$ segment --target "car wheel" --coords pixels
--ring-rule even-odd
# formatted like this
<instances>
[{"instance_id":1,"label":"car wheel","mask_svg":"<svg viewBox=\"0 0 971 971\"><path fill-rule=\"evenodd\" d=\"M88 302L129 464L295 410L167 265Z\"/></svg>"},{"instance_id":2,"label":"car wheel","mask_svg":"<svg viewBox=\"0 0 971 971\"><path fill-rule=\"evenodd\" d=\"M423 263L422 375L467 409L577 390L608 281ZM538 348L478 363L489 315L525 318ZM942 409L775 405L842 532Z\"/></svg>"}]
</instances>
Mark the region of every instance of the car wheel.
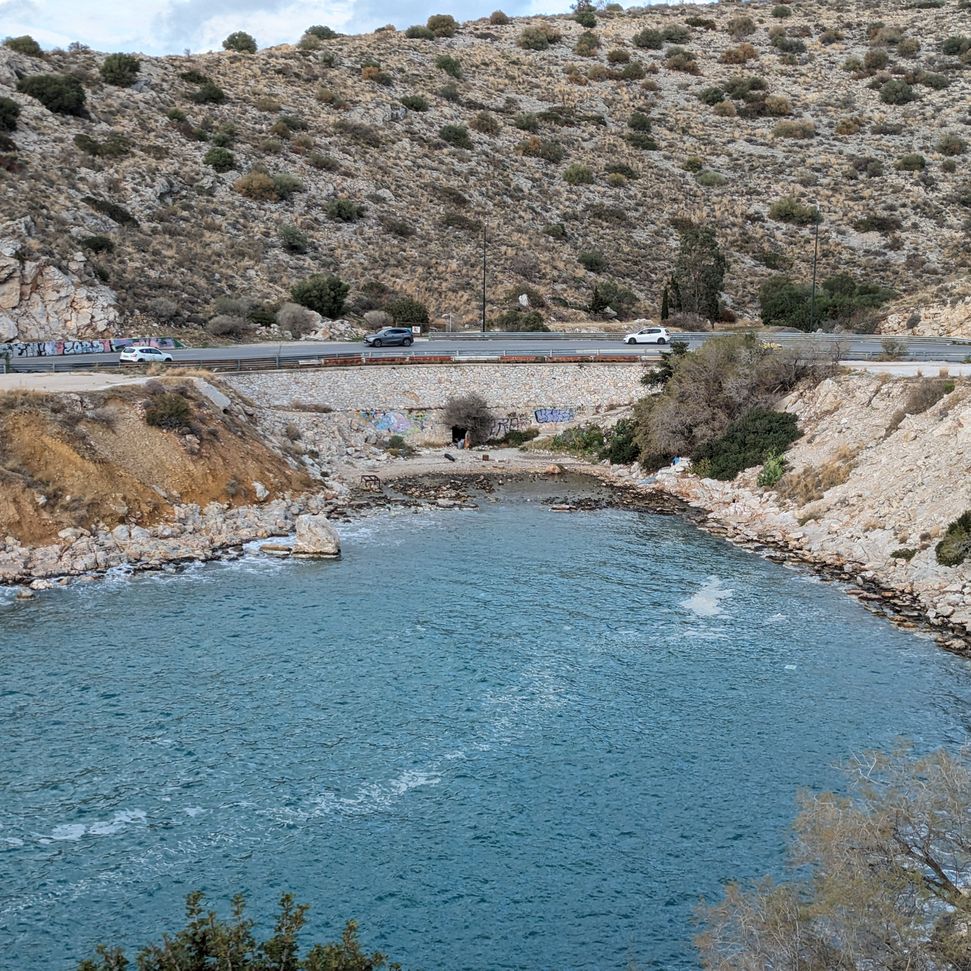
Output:
<instances>
[{"instance_id":1,"label":"car wheel","mask_svg":"<svg viewBox=\"0 0 971 971\"><path fill-rule=\"evenodd\" d=\"M407 338L403 340L403 346L408 347L412 345L414 341L413 342L413 338Z\"/></svg>"},{"instance_id":2,"label":"car wheel","mask_svg":"<svg viewBox=\"0 0 971 971\"><path fill-rule=\"evenodd\" d=\"M630 338L626 340L626 344L632 345L637 343L635 339L634 338Z\"/></svg>"},{"instance_id":3,"label":"car wheel","mask_svg":"<svg viewBox=\"0 0 971 971\"><path fill-rule=\"evenodd\" d=\"M374 340L370 343L372 347L381 347L382 345L382 341L380 340Z\"/></svg>"},{"instance_id":4,"label":"car wheel","mask_svg":"<svg viewBox=\"0 0 971 971\"><path fill-rule=\"evenodd\" d=\"M662 337L657 340L658 345L662 345L666 343L666 339Z\"/></svg>"}]
</instances>

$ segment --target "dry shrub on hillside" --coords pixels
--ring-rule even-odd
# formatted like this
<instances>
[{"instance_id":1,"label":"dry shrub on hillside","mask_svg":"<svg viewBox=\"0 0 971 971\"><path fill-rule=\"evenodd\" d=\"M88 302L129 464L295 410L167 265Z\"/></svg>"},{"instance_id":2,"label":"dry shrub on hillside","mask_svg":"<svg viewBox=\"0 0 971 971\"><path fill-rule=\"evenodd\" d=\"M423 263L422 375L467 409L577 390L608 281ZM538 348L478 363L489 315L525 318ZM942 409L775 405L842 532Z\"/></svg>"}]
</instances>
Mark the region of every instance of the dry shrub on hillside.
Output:
<instances>
[{"instance_id":1,"label":"dry shrub on hillside","mask_svg":"<svg viewBox=\"0 0 971 971\"><path fill-rule=\"evenodd\" d=\"M888 437L899 428L906 417L924 413L932 407L955 388L955 382L945 379L919 379L910 389L908 396L901 408L896 411L892 417L885 433L884 438Z\"/></svg>"},{"instance_id":2,"label":"dry shrub on hillside","mask_svg":"<svg viewBox=\"0 0 971 971\"><path fill-rule=\"evenodd\" d=\"M781 498L792 502L798 506L804 506L821 498L827 491L847 481L853 469L857 452L848 446L841 446L829 461L816 466L808 466L798 471L786 472L775 487L777 493Z\"/></svg>"}]
</instances>

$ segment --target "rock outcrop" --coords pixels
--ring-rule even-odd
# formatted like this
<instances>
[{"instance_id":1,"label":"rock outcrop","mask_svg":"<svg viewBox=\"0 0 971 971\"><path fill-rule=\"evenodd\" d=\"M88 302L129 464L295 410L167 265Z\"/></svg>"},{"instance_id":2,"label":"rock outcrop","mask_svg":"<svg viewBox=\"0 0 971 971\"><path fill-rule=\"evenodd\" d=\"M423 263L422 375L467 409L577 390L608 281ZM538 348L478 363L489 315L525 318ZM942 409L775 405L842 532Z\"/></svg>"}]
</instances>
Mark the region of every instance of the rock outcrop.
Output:
<instances>
[{"instance_id":1,"label":"rock outcrop","mask_svg":"<svg viewBox=\"0 0 971 971\"><path fill-rule=\"evenodd\" d=\"M338 558L341 553L340 536L324 515L303 514L297 517L295 530L296 536L292 554L298 556L329 558Z\"/></svg>"},{"instance_id":2,"label":"rock outcrop","mask_svg":"<svg viewBox=\"0 0 971 971\"><path fill-rule=\"evenodd\" d=\"M82 253L74 254L65 271L46 260L23 257L20 245L14 240L1 240L0 245L0 342L21 341L75 340L115 336L119 315L114 292L106 286L83 282L88 273L86 259Z\"/></svg>"}]
</instances>

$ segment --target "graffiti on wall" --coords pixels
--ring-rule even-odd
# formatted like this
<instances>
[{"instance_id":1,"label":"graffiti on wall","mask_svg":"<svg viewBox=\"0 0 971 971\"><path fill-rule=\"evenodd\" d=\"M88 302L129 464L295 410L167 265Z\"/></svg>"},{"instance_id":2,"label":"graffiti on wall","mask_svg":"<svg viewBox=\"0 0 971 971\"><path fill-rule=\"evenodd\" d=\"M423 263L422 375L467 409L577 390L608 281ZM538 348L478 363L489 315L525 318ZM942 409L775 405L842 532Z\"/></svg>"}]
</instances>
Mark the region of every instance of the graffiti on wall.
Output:
<instances>
[{"instance_id":1,"label":"graffiti on wall","mask_svg":"<svg viewBox=\"0 0 971 971\"><path fill-rule=\"evenodd\" d=\"M504 417L494 418L488 435L489 439L500 439L506 436L510 431L519 430L529 427L532 424L530 416L519 414L511 414Z\"/></svg>"},{"instance_id":2,"label":"graffiti on wall","mask_svg":"<svg viewBox=\"0 0 971 971\"><path fill-rule=\"evenodd\" d=\"M535 410L535 418L536 422L541 424L552 423L560 423L572 421L575 417L575 409L569 408L544 408Z\"/></svg>"},{"instance_id":3,"label":"graffiti on wall","mask_svg":"<svg viewBox=\"0 0 971 971\"><path fill-rule=\"evenodd\" d=\"M373 427L377 431L389 434L406 435L410 432L425 430L427 422L427 415L421 411L409 413L398 411L385 411L374 409L358 410L358 416Z\"/></svg>"},{"instance_id":4,"label":"graffiti on wall","mask_svg":"<svg viewBox=\"0 0 971 971\"><path fill-rule=\"evenodd\" d=\"M41 357L118 352L127 347L135 345L171 349L178 346L173 338L117 338L115 339L71 340L57 340L30 342L15 342L8 345L13 356L18 358L29 357Z\"/></svg>"}]
</instances>

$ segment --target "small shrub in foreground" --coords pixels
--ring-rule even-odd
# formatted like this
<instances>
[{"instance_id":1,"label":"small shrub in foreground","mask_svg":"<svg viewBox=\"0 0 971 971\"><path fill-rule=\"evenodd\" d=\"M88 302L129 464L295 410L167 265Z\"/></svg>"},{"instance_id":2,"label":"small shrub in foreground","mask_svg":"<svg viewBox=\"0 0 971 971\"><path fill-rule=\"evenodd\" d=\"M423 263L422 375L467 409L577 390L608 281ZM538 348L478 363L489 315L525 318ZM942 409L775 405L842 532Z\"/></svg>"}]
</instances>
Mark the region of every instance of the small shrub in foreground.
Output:
<instances>
[{"instance_id":1,"label":"small shrub in foreground","mask_svg":"<svg viewBox=\"0 0 971 971\"><path fill-rule=\"evenodd\" d=\"M938 563L945 566L956 566L962 564L971 554L971 510L967 510L948 526L943 539L938 543L935 549L936 558Z\"/></svg>"},{"instance_id":2,"label":"small shrub in foreground","mask_svg":"<svg viewBox=\"0 0 971 971\"><path fill-rule=\"evenodd\" d=\"M692 463L704 463L708 477L723 480L730 480L745 469L764 463L770 455L778 456L800 436L796 415L759 408L754 408L730 425L723 436L704 444L692 453Z\"/></svg>"},{"instance_id":3,"label":"small shrub in foreground","mask_svg":"<svg viewBox=\"0 0 971 971\"><path fill-rule=\"evenodd\" d=\"M191 403L183 395L176 392L162 392L151 396L145 404L144 415L146 423L151 426L171 430L176 430L186 427L191 423L192 415Z\"/></svg>"}]
</instances>

